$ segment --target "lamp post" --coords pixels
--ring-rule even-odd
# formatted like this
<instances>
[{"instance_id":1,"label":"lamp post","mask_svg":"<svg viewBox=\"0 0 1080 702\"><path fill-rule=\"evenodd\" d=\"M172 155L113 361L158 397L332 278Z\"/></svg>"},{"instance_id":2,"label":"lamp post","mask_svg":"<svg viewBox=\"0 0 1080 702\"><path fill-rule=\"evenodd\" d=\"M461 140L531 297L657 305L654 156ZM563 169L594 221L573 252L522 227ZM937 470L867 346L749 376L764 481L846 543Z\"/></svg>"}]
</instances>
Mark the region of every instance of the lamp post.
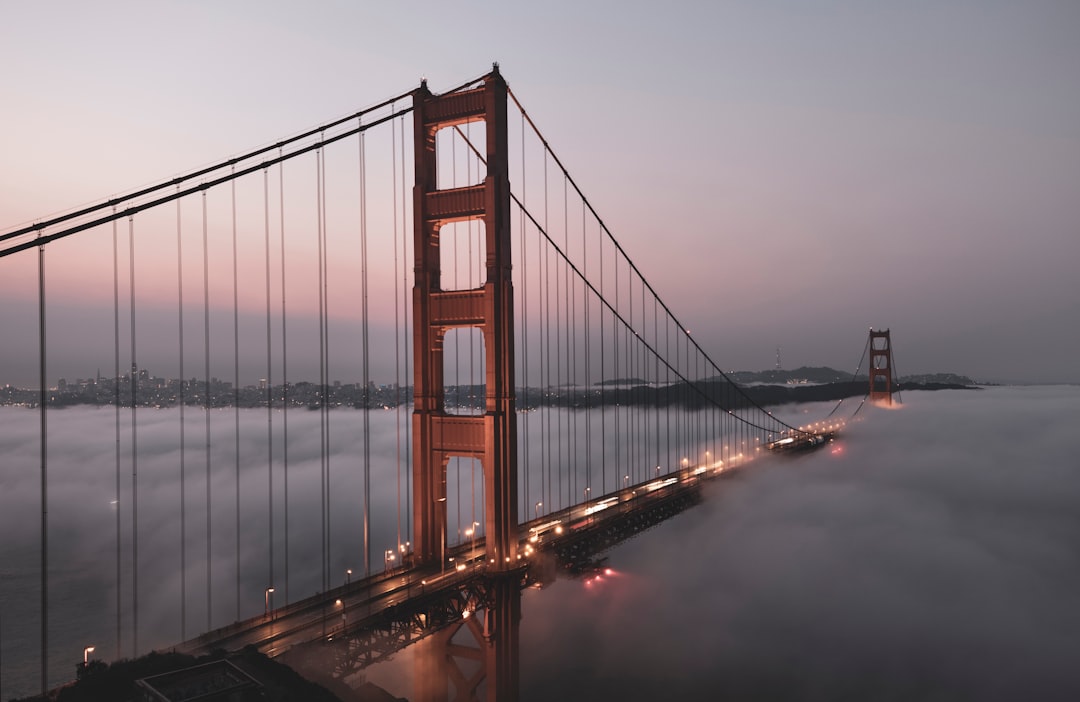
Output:
<instances>
[{"instance_id":1,"label":"lamp post","mask_svg":"<svg viewBox=\"0 0 1080 702\"><path fill-rule=\"evenodd\" d=\"M395 559L395 555L393 549L387 549L384 553L384 570L389 571L392 566L392 564Z\"/></svg>"},{"instance_id":2,"label":"lamp post","mask_svg":"<svg viewBox=\"0 0 1080 702\"><path fill-rule=\"evenodd\" d=\"M473 521L471 527L467 530L466 530L465 534L470 537L471 544L470 548L471 550L470 561L475 559L475 535L476 527L479 526L479 522Z\"/></svg>"},{"instance_id":3,"label":"lamp post","mask_svg":"<svg viewBox=\"0 0 1080 702\"><path fill-rule=\"evenodd\" d=\"M264 617L269 615L270 611L270 602L269 602L271 594L275 591L275 587L266 587L264 594Z\"/></svg>"},{"instance_id":4,"label":"lamp post","mask_svg":"<svg viewBox=\"0 0 1080 702\"><path fill-rule=\"evenodd\" d=\"M351 579L352 571L351 569L347 569L346 572L346 583L347 585L351 583Z\"/></svg>"},{"instance_id":5,"label":"lamp post","mask_svg":"<svg viewBox=\"0 0 1080 702\"><path fill-rule=\"evenodd\" d=\"M83 664L85 668L88 664L88 658L89 654L95 651L95 646L89 646L84 648L84 659Z\"/></svg>"},{"instance_id":6,"label":"lamp post","mask_svg":"<svg viewBox=\"0 0 1080 702\"><path fill-rule=\"evenodd\" d=\"M544 504L540 501L539 501L535 503L534 508L534 520L538 518L538 512L539 508Z\"/></svg>"}]
</instances>

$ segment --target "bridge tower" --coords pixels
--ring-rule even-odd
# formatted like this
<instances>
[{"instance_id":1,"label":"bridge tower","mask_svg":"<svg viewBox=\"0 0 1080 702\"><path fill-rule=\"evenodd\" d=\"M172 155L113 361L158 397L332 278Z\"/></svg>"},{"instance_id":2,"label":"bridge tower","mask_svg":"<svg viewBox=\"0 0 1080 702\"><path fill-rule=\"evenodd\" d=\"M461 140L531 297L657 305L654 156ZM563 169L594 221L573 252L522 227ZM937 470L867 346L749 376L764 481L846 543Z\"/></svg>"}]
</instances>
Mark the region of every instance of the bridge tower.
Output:
<instances>
[{"instance_id":1,"label":"bridge tower","mask_svg":"<svg viewBox=\"0 0 1080 702\"><path fill-rule=\"evenodd\" d=\"M507 86L496 65L479 87L433 96L424 82L413 94L414 118L415 183L413 192L415 257L413 302L414 316L414 490L413 495L414 557L423 563L445 558L447 513L446 468L452 456L479 458L483 471L486 554L495 568L506 569L517 566L517 448L515 398L507 112ZM484 414L476 416L448 415L445 411L443 343L449 329L475 327L482 331L486 366ZM436 133L441 129L475 121L485 122L487 174L482 183L453 189L437 189ZM445 224L476 219L483 222L486 254L486 282L477 289L457 291L441 290L439 232Z\"/></svg>"},{"instance_id":2,"label":"bridge tower","mask_svg":"<svg viewBox=\"0 0 1080 702\"><path fill-rule=\"evenodd\" d=\"M888 329L877 331L871 328L869 334L870 360L869 381L869 400L874 401L882 400L891 406L894 381L890 333Z\"/></svg>"}]
</instances>

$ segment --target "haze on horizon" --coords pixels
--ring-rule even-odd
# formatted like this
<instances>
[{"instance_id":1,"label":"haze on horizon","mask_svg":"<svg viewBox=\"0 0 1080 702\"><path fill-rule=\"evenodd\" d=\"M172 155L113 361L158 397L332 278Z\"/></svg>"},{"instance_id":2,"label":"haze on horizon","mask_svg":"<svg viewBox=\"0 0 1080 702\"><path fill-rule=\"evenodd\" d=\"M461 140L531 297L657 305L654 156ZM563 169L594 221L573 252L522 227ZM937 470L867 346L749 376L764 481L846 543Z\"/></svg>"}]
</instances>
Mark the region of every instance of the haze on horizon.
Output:
<instances>
[{"instance_id":1,"label":"haze on horizon","mask_svg":"<svg viewBox=\"0 0 1080 702\"><path fill-rule=\"evenodd\" d=\"M853 370L868 326L892 329L899 374L953 372L988 381L1080 382L1073 351L1080 343L1080 275L1080 214L1075 191L1080 178L1079 5L1052 2L869 6L852 2L765 6L750 2L588 5L560 2L524 7L490 3L466 10L435 3L365 7L323 2L301 8L282 2L144 4L125 1L92 6L74 2L11 5L0 28L0 58L9 69L0 78L7 109L0 139L0 231L192 169L358 109L416 85L423 76L437 93L486 72L494 60L632 260L713 358L726 369L768 369L782 346L785 367L826 366ZM5 376L34 375L35 290L26 282L34 257L21 253L0 261L0 368ZM50 348L78 350L83 340L82 311L111 296L111 272L72 267L50 280ZM69 370L50 359L50 377L93 374L97 361Z\"/></svg>"}]
</instances>

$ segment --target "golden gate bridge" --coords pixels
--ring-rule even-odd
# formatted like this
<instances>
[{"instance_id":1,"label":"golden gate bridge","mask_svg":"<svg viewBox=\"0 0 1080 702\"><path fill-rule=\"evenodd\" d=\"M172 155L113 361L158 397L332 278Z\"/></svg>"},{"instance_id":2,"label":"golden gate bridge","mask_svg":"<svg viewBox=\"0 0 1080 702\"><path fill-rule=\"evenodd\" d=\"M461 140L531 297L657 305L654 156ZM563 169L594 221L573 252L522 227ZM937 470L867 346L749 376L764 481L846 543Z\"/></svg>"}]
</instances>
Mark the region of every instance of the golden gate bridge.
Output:
<instances>
[{"instance_id":1,"label":"golden gate bridge","mask_svg":"<svg viewBox=\"0 0 1080 702\"><path fill-rule=\"evenodd\" d=\"M521 587L548 577L552 561L572 567L697 502L703 482L766 454L815 447L833 438L844 422L832 417L796 427L757 404L703 349L630 259L495 66L490 73L438 95L421 86L349 115L215 164L0 234L5 270L36 273L40 434L40 680L43 693L55 681L49 672L51 579L49 444L58 421L50 411L50 291L58 277L65 288L88 272L112 274L99 332L85 347L112 362L112 374L95 381L112 408L110 476L101 466L85 466L114 489L113 631L99 633L98 653L134 657L154 648L197 653L249 645L299 663L316 647L336 640L337 671L344 674L424 637L449 643L455 633L471 626L487 671L468 681L445 666L429 672L432 699L445 698L448 679L469 699L484 679L492 699L516 696L516 621ZM176 369L162 391L177 408L174 451L164 462L140 447L149 408L146 367ZM162 601L157 583L147 583L140 536L177 518L175 543L151 547L175 552L175 601ZM893 377L888 332L871 332L871 398L891 400ZM314 486L297 483L299 444L317 444L318 514L297 511L296 494ZM166 473L180 482L169 515L139 513L147 491ZM241 392L257 394L266 422L256 428L241 419ZM176 612L169 632L139 620L148 605ZM352 410L340 410L339 376L354 377ZM298 554L319 553L318 578L297 569ZM340 454L341 430L360 441L359 453ZM377 501L381 480L393 484L393 507ZM339 542L335 525L344 517L355 528ZM241 536L252 523L260 531L257 548ZM361 565L338 586L342 563ZM352 411L347 430L331 414ZM214 568L231 549L229 573ZM317 383L295 380L310 370Z\"/></svg>"}]
</instances>

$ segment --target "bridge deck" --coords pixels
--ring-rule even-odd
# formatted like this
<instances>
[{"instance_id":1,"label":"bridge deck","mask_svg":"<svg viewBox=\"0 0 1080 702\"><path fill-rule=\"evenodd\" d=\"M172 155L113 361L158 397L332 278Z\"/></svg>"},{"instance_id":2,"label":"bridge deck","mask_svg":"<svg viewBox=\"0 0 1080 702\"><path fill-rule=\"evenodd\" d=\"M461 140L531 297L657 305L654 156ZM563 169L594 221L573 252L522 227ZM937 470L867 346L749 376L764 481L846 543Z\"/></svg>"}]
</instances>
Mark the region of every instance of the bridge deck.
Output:
<instances>
[{"instance_id":1,"label":"bridge deck","mask_svg":"<svg viewBox=\"0 0 1080 702\"><path fill-rule=\"evenodd\" d=\"M306 598L261 615L233 623L172 647L176 651L199 656L216 649L237 650L251 644L272 658L298 645L332 637L345 630L356 630L384 615L388 609L450 595L494 574L485 557L483 537L448 549L445 564L402 565ZM541 552L553 552L561 563L578 563L669 517L697 501L702 481L713 479L738 466L716 464L692 466L538 518L519 525L519 564L526 571L539 561Z\"/></svg>"}]
</instances>

